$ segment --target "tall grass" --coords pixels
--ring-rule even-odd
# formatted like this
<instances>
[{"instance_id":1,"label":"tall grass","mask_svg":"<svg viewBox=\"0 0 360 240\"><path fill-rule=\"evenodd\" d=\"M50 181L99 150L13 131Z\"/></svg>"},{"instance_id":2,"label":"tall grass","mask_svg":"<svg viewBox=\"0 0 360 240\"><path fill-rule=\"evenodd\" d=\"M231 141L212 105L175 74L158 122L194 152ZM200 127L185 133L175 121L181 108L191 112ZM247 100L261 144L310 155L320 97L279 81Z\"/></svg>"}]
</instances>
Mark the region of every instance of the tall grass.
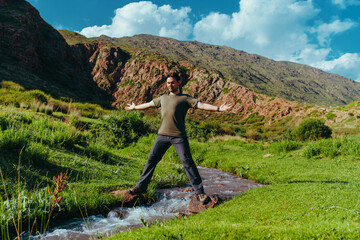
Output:
<instances>
[{"instance_id":1,"label":"tall grass","mask_svg":"<svg viewBox=\"0 0 360 240\"><path fill-rule=\"evenodd\" d=\"M3 178L3 186L0 186L0 211L1 239L9 239L25 232L40 233L47 228L49 219L48 214L50 210L49 205L53 199L46 189L47 185L54 186L50 177L61 172L66 172L71 176L69 184L69 192L64 192L64 198L59 204L61 211L57 211L52 214L57 219L73 217L79 217L86 210L86 214L96 214L103 213L113 206L120 205L122 200L109 194L111 189L127 188L134 185L138 179L144 159L130 157L131 154L120 154L117 149L112 148L131 144L148 131L149 127L141 114L136 112L130 113L121 112L97 119L88 119L84 117L74 117L68 114L58 114L46 115L40 112L35 112L31 109L19 109L13 106L0 107L0 167ZM184 180L175 169L172 169L172 163L159 168L154 187L183 184ZM21 169L21 177L16 173ZM17 157L21 151L21 158Z\"/></svg>"},{"instance_id":2,"label":"tall grass","mask_svg":"<svg viewBox=\"0 0 360 240\"><path fill-rule=\"evenodd\" d=\"M317 141L308 142L303 152L304 156L308 158L325 156L326 157L333 158L340 155L347 155L360 156L360 136L344 136L342 137L338 137L333 139L329 139Z\"/></svg>"},{"instance_id":3,"label":"tall grass","mask_svg":"<svg viewBox=\"0 0 360 240\"><path fill-rule=\"evenodd\" d=\"M62 146L72 148L76 143L80 143L86 140L87 135L78 130L73 126L67 123L59 121L50 120L49 118L42 117L33 122L30 126L35 134L35 140L51 146Z\"/></svg>"},{"instance_id":4,"label":"tall grass","mask_svg":"<svg viewBox=\"0 0 360 240\"><path fill-rule=\"evenodd\" d=\"M271 144L271 146L275 151L277 153L284 153L299 149L302 147L302 143L300 141L292 140L282 140Z\"/></svg>"}]
</instances>

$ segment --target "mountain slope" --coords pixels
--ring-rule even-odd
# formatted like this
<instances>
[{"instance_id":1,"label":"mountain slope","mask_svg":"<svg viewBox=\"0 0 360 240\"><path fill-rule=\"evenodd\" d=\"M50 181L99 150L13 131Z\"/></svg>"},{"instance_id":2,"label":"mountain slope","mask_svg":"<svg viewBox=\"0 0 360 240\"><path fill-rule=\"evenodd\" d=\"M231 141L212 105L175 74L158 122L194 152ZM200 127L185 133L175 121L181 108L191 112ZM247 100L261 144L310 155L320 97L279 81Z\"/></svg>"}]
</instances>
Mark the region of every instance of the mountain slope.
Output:
<instances>
[{"instance_id":1,"label":"mountain slope","mask_svg":"<svg viewBox=\"0 0 360 240\"><path fill-rule=\"evenodd\" d=\"M110 100L109 95L99 88L93 81L87 65L83 65L82 63L61 35L41 18L37 10L24 0L1 0L0 15L0 31L1 35L0 56L0 81L5 80L17 82L27 89L39 89L51 94L55 97L67 97L78 100L86 100L90 102L95 102L102 101L106 99Z\"/></svg>"},{"instance_id":2,"label":"mountain slope","mask_svg":"<svg viewBox=\"0 0 360 240\"><path fill-rule=\"evenodd\" d=\"M193 41L178 41L173 39L147 35L138 35L133 37L111 38L104 36L94 39L106 42L111 42L125 48L138 48L156 51L176 61L187 61L206 69L219 72L223 77L259 93L265 94L271 96L280 97L288 100L320 105L330 106L343 105L350 102L355 101L360 98L360 83L354 81L335 74L330 74L315 68L299 64L287 62L278 62L267 58L222 46L216 46Z\"/></svg>"},{"instance_id":3,"label":"mountain slope","mask_svg":"<svg viewBox=\"0 0 360 240\"><path fill-rule=\"evenodd\" d=\"M237 83L227 80L217 72L198 67L190 62L184 61L175 61L157 52L132 48L126 50L113 43L95 41L91 43L79 43L72 45L73 50L83 59L85 65L86 60L92 69L92 75L95 82L103 89L114 97L113 105L121 108L132 102L138 104L150 101L155 98L166 92L166 76L170 73L175 72L179 74L182 80L182 88L184 92L194 96L201 101L219 105L226 102L234 105L232 112L240 114L233 116L239 119L253 115L259 115L266 116L267 121L272 121L277 120L285 116L297 116L304 115L312 109L305 104L294 102L257 93ZM84 40L76 34L71 34L67 31L60 31L62 35L66 37L68 41L77 42L71 36L75 38L80 42Z\"/></svg>"}]
</instances>

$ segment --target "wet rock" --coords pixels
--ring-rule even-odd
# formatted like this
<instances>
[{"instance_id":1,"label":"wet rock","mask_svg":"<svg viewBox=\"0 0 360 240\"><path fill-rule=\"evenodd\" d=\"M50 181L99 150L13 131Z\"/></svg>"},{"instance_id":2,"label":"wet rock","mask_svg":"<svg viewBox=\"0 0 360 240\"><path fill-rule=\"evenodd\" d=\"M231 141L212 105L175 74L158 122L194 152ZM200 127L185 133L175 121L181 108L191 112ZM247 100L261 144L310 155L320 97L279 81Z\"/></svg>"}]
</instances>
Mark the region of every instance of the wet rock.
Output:
<instances>
[{"instance_id":1,"label":"wet rock","mask_svg":"<svg viewBox=\"0 0 360 240\"><path fill-rule=\"evenodd\" d=\"M129 214L127 210L121 209L115 209L111 211L110 211L107 216L109 218L117 218L122 219L126 218Z\"/></svg>"},{"instance_id":2,"label":"wet rock","mask_svg":"<svg viewBox=\"0 0 360 240\"><path fill-rule=\"evenodd\" d=\"M205 205L204 206L200 200L199 200L198 196L195 195L189 198L191 198L188 208L188 210L192 213L198 213L209 208L212 208L220 203L221 199L219 197L215 196L209 196L211 199L211 201Z\"/></svg>"},{"instance_id":3,"label":"wet rock","mask_svg":"<svg viewBox=\"0 0 360 240\"><path fill-rule=\"evenodd\" d=\"M194 190L190 187L188 187L184 189L183 192L190 192Z\"/></svg>"},{"instance_id":4,"label":"wet rock","mask_svg":"<svg viewBox=\"0 0 360 240\"><path fill-rule=\"evenodd\" d=\"M182 212L178 212L176 216L178 217L176 218L181 218L186 216L190 216L192 214L187 214Z\"/></svg>"},{"instance_id":5,"label":"wet rock","mask_svg":"<svg viewBox=\"0 0 360 240\"><path fill-rule=\"evenodd\" d=\"M115 196L121 196L123 197L122 202L122 206L127 207L131 207L141 205L147 202L146 201L145 197L141 194L139 194L133 195L129 194L127 190L116 190L112 192L111 193Z\"/></svg>"}]
</instances>

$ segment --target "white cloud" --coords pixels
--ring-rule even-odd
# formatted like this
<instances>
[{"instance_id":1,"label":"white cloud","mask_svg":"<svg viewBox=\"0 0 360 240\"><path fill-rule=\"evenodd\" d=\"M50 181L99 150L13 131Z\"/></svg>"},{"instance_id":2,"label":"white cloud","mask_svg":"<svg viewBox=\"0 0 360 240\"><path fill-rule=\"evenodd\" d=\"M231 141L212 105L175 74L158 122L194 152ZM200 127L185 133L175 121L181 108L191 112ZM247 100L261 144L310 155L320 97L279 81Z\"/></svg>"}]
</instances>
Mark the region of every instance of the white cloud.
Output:
<instances>
[{"instance_id":1,"label":"white cloud","mask_svg":"<svg viewBox=\"0 0 360 240\"><path fill-rule=\"evenodd\" d=\"M308 46L301 50L298 54L294 54L294 56L289 59L291 61L309 65L313 66L317 64L319 62L324 60L328 56L332 49L328 48L319 48L315 45L308 45Z\"/></svg>"},{"instance_id":2,"label":"white cloud","mask_svg":"<svg viewBox=\"0 0 360 240\"><path fill-rule=\"evenodd\" d=\"M345 31L356 25L356 23L350 20L335 20L330 23L324 23L315 28L306 24L317 16L320 11L314 7L311 0L306 1L288 0L240 0L240 10L229 15L218 13L212 13L205 17L195 24L194 33L195 39L200 41L218 45L225 45L252 53L256 53L277 60L284 60L296 62L316 67L326 71L337 73L350 78L356 79L360 81L360 70L359 55L355 54L345 54L337 59L331 61L327 61L328 56L333 52L330 46L332 36ZM310 43L309 34L314 34L319 43ZM349 0L346 4L350 4Z\"/></svg>"},{"instance_id":3,"label":"white cloud","mask_svg":"<svg viewBox=\"0 0 360 240\"><path fill-rule=\"evenodd\" d=\"M95 26L84 28L80 33L88 37L106 35L113 37L131 36L137 34L150 34L174 38L180 40L195 40L216 45L224 45L251 53L255 53L273 59L297 62L317 67L323 70L340 74L360 81L360 66L358 54L345 54L337 59L329 61L329 55L333 53L330 45L332 37L353 27L358 24L350 20L336 20L316 26L307 25L319 15L320 10L313 5L312 0L239 0L239 7L231 14L225 14L217 12L210 13L191 26L189 14L192 10L188 7L183 7L179 9L174 9L169 5L158 6L148 1L134 2L116 10L111 25ZM360 4L360 0L332 0L335 5L346 6ZM192 34L193 39L189 39ZM310 40L310 36L315 38Z\"/></svg>"},{"instance_id":4,"label":"white cloud","mask_svg":"<svg viewBox=\"0 0 360 240\"><path fill-rule=\"evenodd\" d=\"M189 7L184 7L180 9L172 9L170 5L164 5L159 7L156 5L148 1L141 1L128 4L121 8L117 9L111 25L95 26L89 27L82 29L80 33L88 37L93 37L102 35L106 35L112 37L116 37L131 36L137 34L150 34L174 38L181 40L185 40L191 34L192 28L188 15L191 10Z\"/></svg>"},{"instance_id":5,"label":"white cloud","mask_svg":"<svg viewBox=\"0 0 360 240\"><path fill-rule=\"evenodd\" d=\"M313 66L321 69L325 71L336 73L353 79L357 81L360 81L360 55L356 53L346 53L339 57L339 58L328 61L320 61L317 63Z\"/></svg>"},{"instance_id":6,"label":"white cloud","mask_svg":"<svg viewBox=\"0 0 360 240\"><path fill-rule=\"evenodd\" d=\"M323 46L329 44L331 40L330 37L334 34L340 33L345 31L351 28L356 25L356 22L354 22L350 20L340 21L341 20L336 20L331 23L325 23L316 28L313 28L311 31L318 34L317 38L319 42L319 44Z\"/></svg>"},{"instance_id":7,"label":"white cloud","mask_svg":"<svg viewBox=\"0 0 360 240\"><path fill-rule=\"evenodd\" d=\"M332 3L339 6L341 9L345 9L349 6L359 6L360 4L360 0L332 0Z\"/></svg>"},{"instance_id":8,"label":"white cloud","mask_svg":"<svg viewBox=\"0 0 360 240\"><path fill-rule=\"evenodd\" d=\"M256 53L279 60L284 60L288 59L296 53L307 47L308 39L306 32L308 27L304 24L318 14L319 10L313 6L311 1L279 0L241 0L240 5L239 12L234 12L231 16L218 13L213 13L205 17L195 24L194 33L195 39L204 42L220 45L226 45L252 53Z\"/></svg>"}]
</instances>

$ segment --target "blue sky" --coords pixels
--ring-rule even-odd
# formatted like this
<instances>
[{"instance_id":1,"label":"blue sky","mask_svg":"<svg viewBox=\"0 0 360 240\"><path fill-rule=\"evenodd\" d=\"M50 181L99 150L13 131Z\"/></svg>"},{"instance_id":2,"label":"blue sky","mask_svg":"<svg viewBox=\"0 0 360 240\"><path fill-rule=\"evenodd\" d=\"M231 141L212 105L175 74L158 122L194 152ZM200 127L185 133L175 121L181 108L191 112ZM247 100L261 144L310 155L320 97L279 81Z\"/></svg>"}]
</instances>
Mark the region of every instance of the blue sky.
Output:
<instances>
[{"instance_id":1,"label":"blue sky","mask_svg":"<svg viewBox=\"0 0 360 240\"><path fill-rule=\"evenodd\" d=\"M180 40L193 40L216 45L227 46L240 50L261 55L275 60L296 62L316 67L328 72L336 73L360 82L360 0L215 0L161 0L145 1L111 0L102 1L98 0L81 1L77 0L27 0L39 10L41 16L56 29L64 29L76 31L88 37L104 35L115 37L131 36L144 33L173 38Z\"/></svg>"}]
</instances>

